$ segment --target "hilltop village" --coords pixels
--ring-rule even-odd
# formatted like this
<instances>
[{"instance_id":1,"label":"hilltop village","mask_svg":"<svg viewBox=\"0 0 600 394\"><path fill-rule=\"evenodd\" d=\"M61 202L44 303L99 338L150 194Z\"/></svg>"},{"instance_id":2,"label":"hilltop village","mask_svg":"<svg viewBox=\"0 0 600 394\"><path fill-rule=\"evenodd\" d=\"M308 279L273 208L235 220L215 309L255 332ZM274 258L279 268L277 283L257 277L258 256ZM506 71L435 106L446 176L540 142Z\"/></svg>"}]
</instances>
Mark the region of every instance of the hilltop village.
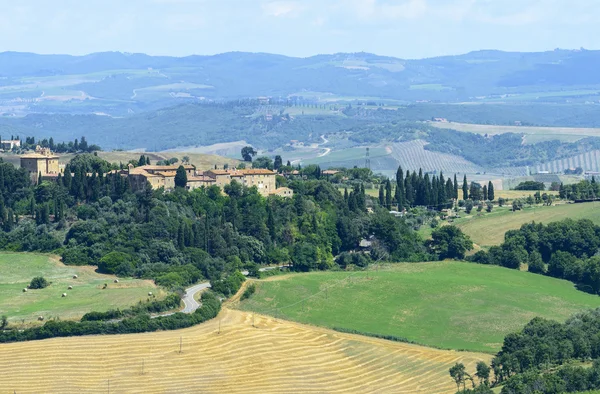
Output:
<instances>
[{"instance_id":1,"label":"hilltop village","mask_svg":"<svg viewBox=\"0 0 600 394\"><path fill-rule=\"evenodd\" d=\"M221 188L235 181L247 187L255 186L260 194L264 196L273 195L278 195L282 197L293 197L293 190L286 187L276 188L276 172L266 169L216 169L205 171L198 171L195 166L187 164L181 166L185 169L187 180L186 189L191 190L203 187L209 187L215 185ZM175 179L177 171L180 166L174 165L146 165L136 167L129 163L127 169L111 171L128 179L132 191L144 190L148 185L153 189L163 188L168 191L175 189ZM49 180L56 180L59 175L64 173L64 166L59 164L59 156L55 154L48 148L43 148L38 146L34 152L20 156L20 165L29 172L33 182L37 182L38 178Z\"/></svg>"}]
</instances>

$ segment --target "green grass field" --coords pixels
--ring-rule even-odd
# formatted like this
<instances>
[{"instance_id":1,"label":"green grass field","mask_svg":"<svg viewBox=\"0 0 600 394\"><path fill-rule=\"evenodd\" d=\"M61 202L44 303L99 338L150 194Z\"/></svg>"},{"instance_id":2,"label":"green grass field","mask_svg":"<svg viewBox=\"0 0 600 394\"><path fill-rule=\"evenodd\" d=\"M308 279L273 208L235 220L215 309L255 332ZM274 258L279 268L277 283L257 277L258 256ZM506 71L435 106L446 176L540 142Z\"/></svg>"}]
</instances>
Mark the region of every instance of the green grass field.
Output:
<instances>
[{"instance_id":1,"label":"green grass field","mask_svg":"<svg viewBox=\"0 0 600 394\"><path fill-rule=\"evenodd\" d=\"M528 207L520 211L513 212L510 208L506 206L502 208L495 207L491 213L483 212L479 213L474 210L471 215L467 215L463 212L461 218L455 220L454 223L470 236L474 243L482 247L487 247L500 244L504 239L504 235L506 231L520 228L524 224L534 221L546 224L550 222L563 220L567 218L578 219L591 219L595 224L600 224L600 203L585 203L581 204L563 204L547 207L538 206L534 207Z\"/></svg>"},{"instance_id":2,"label":"green grass field","mask_svg":"<svg viewBox=\"0 0 600 394\"><path fill-rule=\"evenodd\" d=\"M38 316L43 316L46 320L53 317L64 319L75 319L90 311L105 311L112 308L123 308L148 298L147 294L151 290L158 298L162 297L166 294L149 281L119 278L119 283L113 283L115 277L94 272L94 267L81 267L65 266L56 259L45 255L22 253L10 253L2 252L0 256L0 315L7 315L11 324L30 324L37 321ZM44 276L51 284L45 289L22 291L28 285L32 278L38 276ZM107 289L101 289L106 282ZM78 279L73 279L73 275L78 275ZM68 286L73 286L73 290L68 290ZM62 293L67 293L67 297L62 297Z\"/></svg>"},{"instance_id":3,"label":"green grass field","mask_svg":"<svg viewBox=\"0 0 600 394\"><path fill-rule=\"evenodd\" d=\"M309 324L357 330L363 332L397 336L429 346L487 352L498 352L505 334L521 329L534 316L563 320L575 312L590 308L600 307L600 297L577 291L570 282L500 267L457 262L405 263L391 265L380 271L360 272L319 272L292 275L259 282L256 294L239 305L242 309Z\"/></svg>"}]
</instances>

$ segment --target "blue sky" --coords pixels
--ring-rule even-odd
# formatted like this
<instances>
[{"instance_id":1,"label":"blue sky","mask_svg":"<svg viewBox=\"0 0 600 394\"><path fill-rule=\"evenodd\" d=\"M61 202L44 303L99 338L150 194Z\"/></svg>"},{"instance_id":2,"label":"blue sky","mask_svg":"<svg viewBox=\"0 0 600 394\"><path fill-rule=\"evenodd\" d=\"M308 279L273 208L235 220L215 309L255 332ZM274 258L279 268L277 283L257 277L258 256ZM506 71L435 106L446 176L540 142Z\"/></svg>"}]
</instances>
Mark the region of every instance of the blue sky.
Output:
<instances>
[{"instance_id":1,"label":"blue sky","mask_svg":"<svg viewBox=\"0 0 600 394\"><path fill-rule=\"evenodd\" d=\"M600 49L600 7L597 0L4 0L0 14L0 50L79 54L103 51L143 52L154 55L212 54L233 51L270 52L294 56L308 56L324 53L363 51L404 58L418 58L461 53L479 49L496 49L516 51L538 51L559 48Z\"/></svg>"}]
</instances>

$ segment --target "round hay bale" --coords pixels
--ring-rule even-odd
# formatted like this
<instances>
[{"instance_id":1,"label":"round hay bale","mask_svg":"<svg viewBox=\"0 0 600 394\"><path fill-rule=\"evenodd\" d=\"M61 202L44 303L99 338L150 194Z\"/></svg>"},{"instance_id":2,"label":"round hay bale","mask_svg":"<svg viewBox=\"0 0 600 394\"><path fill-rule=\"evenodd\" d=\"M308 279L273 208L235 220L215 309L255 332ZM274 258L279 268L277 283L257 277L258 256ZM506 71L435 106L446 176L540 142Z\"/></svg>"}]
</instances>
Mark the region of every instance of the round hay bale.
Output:
<instances>
[{"instance_id":1,"label":"round hay bale","mask_svg":"<svg viewBox=\"0 0 600 394\"><path fill-rule=\"evenodd\" d=\"M154 294L152 292L148 292L148 296L152 296Z\"/></svg>"},{"instance_id":2,"label":"round hay bale","mask_svg":"<svg viewBox=\"0 0 600 394\"><path fill-rule=\"evenodd\" d=\"M44 319L44 317L43 316L39 316L38 319L38 321L43 321Z\"/></svg>"},{"instance_id":3,"label":"round hay bale","mask_svg":"<svg viewBox=\"0 0 600 394\"><path fill-rule=\"evenodd\" d=\"M72 290L73 288L73 286L68 286L68 290Z\"/></svg>"},{"instance_id":4,"label":"round hay bale","mask_svg":"<svg viewBox=\"0 0 600 394\"><path fill-rule=\"evenodd\" d=\"M67 297L67 293L62 293L62 297Z\"/></svg>"},{"instance_id":5,"label":"round hay bale","mask_svg":"<svg viewBox=\"0 0 600 394\"><path fill-rule=\"evenodd\" d=\"M119 281L120 280L116 279L115 278L114 283L119 283Z\"/></svg>"},{"instance_id":6,"label":"round hay bale","mask_svg":"<svg viewBox=\"0 0 600 394\"><path fill-rule=\"evenodd\" d=\"M23 288L23 292L27 292L29 290L27 288Z\"/></svg>"},{"instance_id":7,"label":"round hay bale","mask_svg":"<svg viewBox=\"0 0 600 394\"><path fill-rule=\"evenodd\" d=\"M78 275L73 275L73 279L78 279Z\"/></svg>"}]
</instances>

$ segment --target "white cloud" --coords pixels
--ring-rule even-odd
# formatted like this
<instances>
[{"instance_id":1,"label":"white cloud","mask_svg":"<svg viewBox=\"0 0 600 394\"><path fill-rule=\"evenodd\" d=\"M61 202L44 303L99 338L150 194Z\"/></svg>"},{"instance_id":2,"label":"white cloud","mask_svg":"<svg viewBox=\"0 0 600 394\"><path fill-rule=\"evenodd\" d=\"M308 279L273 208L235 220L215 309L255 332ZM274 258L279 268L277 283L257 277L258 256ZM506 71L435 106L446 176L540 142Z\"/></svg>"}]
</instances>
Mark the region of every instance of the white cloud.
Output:
<instances>
[{"instance_id":1,"label":"white cloud","mask_svg":"<svg viewBox=\"0 0 600 394\"><path fill-rule=\"evenodd\" d=\"M262 8L264 12L267 16L278 17L290 17L297 16L303 11L304 7L299 1L284 1L273 1L263 4Z\"/></svg>"}]
</instances>

